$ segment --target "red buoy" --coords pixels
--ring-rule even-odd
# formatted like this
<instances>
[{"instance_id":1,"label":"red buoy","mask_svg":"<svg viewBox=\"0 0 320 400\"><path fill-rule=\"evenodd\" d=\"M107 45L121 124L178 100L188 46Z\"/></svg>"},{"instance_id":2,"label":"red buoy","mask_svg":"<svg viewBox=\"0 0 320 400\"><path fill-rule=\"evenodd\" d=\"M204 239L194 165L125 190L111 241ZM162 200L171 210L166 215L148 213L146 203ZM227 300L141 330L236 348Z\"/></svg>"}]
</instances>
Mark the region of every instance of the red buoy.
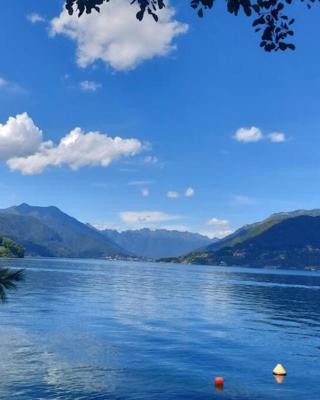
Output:
<instances>
[{"instance_id":1,"label":"red buoy","mask_svg":"<svg viewBox=\"0 0 320 400\"><path fill-rule=\"evenodd\" d=\"M220 391L222 391L224 387L224 378L222 377L215 377L214 382L215 388Z\"/></svg>"}]
</instances>

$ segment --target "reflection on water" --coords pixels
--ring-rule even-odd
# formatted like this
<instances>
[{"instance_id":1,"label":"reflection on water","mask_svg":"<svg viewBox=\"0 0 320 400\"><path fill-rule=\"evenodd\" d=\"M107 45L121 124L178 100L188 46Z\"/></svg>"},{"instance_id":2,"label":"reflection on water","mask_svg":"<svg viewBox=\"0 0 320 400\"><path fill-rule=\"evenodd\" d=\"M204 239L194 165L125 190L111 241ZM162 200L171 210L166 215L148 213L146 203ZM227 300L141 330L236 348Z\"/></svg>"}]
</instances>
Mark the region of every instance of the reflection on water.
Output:
<instances>
[{"instance_id":1,"label":"reflection on water","mask_svg":"<svg viewBox=\"0 0 320 400\"><path fill-rule=\"evenodd\" d=\"M1 260L0 264L26 268L27 279L16 293L11 293L9 303L0 307L0 355L0 399L61 399L68 400L89 399L132 400L137 399L178 400L235 399L239 400L282 399L319 399L320 323L320 275L316 273L301 273L214 267L78 260ZM277 362L283 363L288 371L286 379L278 384L272 374L272 370ZM214 376L223 376L225 380L224 391L217 392L214 386Z\"/></svg>"}]
</instances>

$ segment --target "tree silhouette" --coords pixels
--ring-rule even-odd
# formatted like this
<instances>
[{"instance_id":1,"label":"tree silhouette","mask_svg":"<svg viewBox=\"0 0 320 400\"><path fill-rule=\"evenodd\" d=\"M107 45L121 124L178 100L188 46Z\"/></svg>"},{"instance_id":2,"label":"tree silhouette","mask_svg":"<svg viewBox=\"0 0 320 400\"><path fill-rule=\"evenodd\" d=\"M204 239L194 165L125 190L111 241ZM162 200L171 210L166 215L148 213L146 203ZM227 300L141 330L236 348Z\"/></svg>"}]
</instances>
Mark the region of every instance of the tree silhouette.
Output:
<instances>
[{"instance_id":1,"label":"tree silhouette","mask_svg":"<svg viewBox=\"0 0 320 400\"><path fill-rule=\"evenodd\" d=\"M253 17L252 25L256 32L260 32L261 36L260 45L266 52L277 51L284 51L288 49L295 50L295 45L289 41L294 34L292 27L294 19L289 17L286 12L287 8L294 3L294 0L226 0L227 12L236 16L242 11L247 17ZM66 8L71 16L76 11L79 17L85 12L89 14L94 10L100 13L100 7L103 3L116 0L65 0L66 4ZM146 13L153 17L155 21L158 21L158 12L166 6L164 0L131 0L131 4L137 3L140 9L136 14L137 19L141 21L144 17ZM196 10L199 17L203 17L204 11L213 8L215 0L190 0L192 8ZM304 3L309 9L313 3L320 0L295 0L295 3L300 2Z\"/></svg>"},{"instance_id":2,"label":"tree silhouette","mask_svg":"<svg viewBox=\"0 0 320 400\"><path fill-rule=\"evenodd\" d=\"M13 271L8 268L0 268L0 302L4 303L7 299L7 291L16 288L16 282L22 281L24 278L24 271L22 270Z\"/></svg>"}]
</instances>

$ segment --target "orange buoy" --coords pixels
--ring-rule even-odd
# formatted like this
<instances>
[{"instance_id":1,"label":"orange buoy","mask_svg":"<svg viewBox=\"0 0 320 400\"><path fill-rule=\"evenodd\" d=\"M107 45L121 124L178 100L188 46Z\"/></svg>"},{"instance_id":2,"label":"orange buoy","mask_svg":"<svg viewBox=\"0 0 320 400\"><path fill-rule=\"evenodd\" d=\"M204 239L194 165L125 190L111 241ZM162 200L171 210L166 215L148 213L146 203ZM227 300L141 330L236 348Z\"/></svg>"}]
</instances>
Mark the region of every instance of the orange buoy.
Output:
<instances>
[{"instance_id":1,"label":"orange buoy","mask_svg":"<svg viewBox=\"0 0 320 400\"><path fill-rule=\"evenodd\" d=\"M287 375L287 371L285 369L282 365L283 364L277 364L273 371L273 374L276 375L281 376L285 376Z\"/></svg>"},{"instance_id":2,"label":"orange buoy","mask_svg":"<svg viewBox=\"0 0 320 400\"><path fill-rule=\"evenodd\" d=\"M222 391L224 387L224 378L222 377L215 377L214 382L215 388L220 391Z\"/></svg>"},{"instance_id":3,"label":"orange buoy","mask_svg":"<svg viewBox=\"0 0 320 400\"><path fill-rule=\"evenodd\" d=\"M282 384L284 382L285 378L285 376L283 375L274 375L274 377L276 381L278 384Z\"/></svg>"}]
</instances>

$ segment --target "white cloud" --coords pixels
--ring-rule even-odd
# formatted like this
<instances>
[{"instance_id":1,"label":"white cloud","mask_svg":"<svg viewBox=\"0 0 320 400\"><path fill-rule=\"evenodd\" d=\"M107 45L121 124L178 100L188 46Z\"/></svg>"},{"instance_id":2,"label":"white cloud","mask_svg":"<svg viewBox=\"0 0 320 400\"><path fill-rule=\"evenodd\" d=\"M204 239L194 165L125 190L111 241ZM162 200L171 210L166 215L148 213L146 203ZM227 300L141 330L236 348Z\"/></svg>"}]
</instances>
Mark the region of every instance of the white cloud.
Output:
<instances>
[{"instance_id":1,"label":"white cloud","mask_svg":"<svg viewBox=\"0 0 320 400\"><path fill-rule=\"evenodd\" d=\"M138 153L143 147L142 143L136 139L123 139L119 137L112 138L103 133L97 132L84 132L80 128L76 128L61 139L59 144L55 145L52 141L44 141L42 132L34 123L26 112L15 117L10 117L5 124L0 124L0 159L6 161L11 170L18 170L24 174L29 175L40 173L49 166L54 166L67 165L74 170L84 166L107 166L112 162L122 157L132 156Z\"/></svg>"},{"instance_id":2,"label":"white cloud","mask_svg":"<svg viewBox=\"0 0 320 400\"><path fill-rule=\"evenodd\" d=\"M102 231L108 229L113 229L115 228L110 226L112 225L108 223L104 223L98 222L96 223L90 223L91 226L96 229L100 231Z\"/></svg>"},{"instance_id":3,"label":"white cloud","mask_svg":"<svg viewBox=\"0 0 320 400\"><path fill-rule=\"evenodd\" d=\"M229 221L225 219L219 219L214 217L214 218L209 219L207 222L208 225L219 227L228 227L229 225Z\"/></svg>"},{"instance_id":4,"label":"white cloud","mask_svg":"<svg viewBox=\"0 0 320 400\"><path fill-rule=\"evenodd\" d=\"M205 230L200 230L199 233L210 238L211 239L221 239L229 235L235 231L231 230L225 229L218 230L220 229L211 229L213 230L203 229Z\"/></svg>"},{"instance_id":5,"label":"white cloud","mask_svg":"<svg viewBox=\"0 0 320 400\"><path fill-rule=\"evenodd\" d=\"M194 189L191 187L190 187L186 189L185 194L186 197L193 197L195 193Z\"/></svg>"},{"instance_id":6,"label":"white cloud","mask_svg":"<svg viewBox=\"0 0 320 400\"><path fill-rule=\"evenodd\" d=\"M123 222L130 224L146 224L164 222L168 221L181 219L181 217L176 215L172 215L159 211L142 211L138 212L134 211L126 211L120 213L120 217Z\"/></svg>"},{"instance_id":7,"label":"white cloud","mask_svg":"<svg viewBox=\"0 0 320 400\"><path fill-rule=\"evenodd\" d=\"M236 131L233 137L236 141L241 142L248 143L253 142L257 142L263 139L263 135L260 129L253 126L254 127L248 128L241 128Z\"/></svg>"},{"instance_id":8,"label":"white cloud","mask_svg":"<svg viewBox=\"0 0 320 400\"><path fill-rule=\"evenodd\" d=\"M156 156L148 155L150 156L146 156L143 161L146 164L157 164L159 160L158 159Z\"/></svg>"},{"instance_id":9,"label":"white cloud","mask_svg":"<svg viewBox=\"0 0 320 400\"><path fill-rule=\"evenodd\" d=\"M136 14L138 7L136 3L132 5L126 0L117 0L101 6L101 13L94 12L89 15L84 14L80 19L76 15L70 16L64 8L59 16L51 20L51 36L60 34L64 35L77 42L77 62L79 66L86 67L99 60L117 70L131 70L144 61L157 56L166 56L177 47L172 43L176 36L187 32L188 26L175 20L173 8L167 7L159 12L159 20L157 24L148 14L141 22L136 19Z\"/></svg>"},{"instance_id":10,"label":"white cloud","mask_svg":"<svg viewBox=\"0 0 320 400\"><path fill-rule=\"evenodd\" d=\"M0 90L5 90L6 92L18 94L23 94L26 92L24 88L23 88L19 85L13 82L11 82L7 80L2 77L0 77Z\"/></svg>"},{"instance_id":11,"label":"white cloud","mask_svg":"<svg viewBox=\"0 0 320 400\"><path fill-rule=\"evenodd\" d=\"M5 79L0 77L0 88L3 87L5 87L8 83Z\"/></svg>"},{"instance_id":12,"label":"white cloud","mask_svg":"<svg viewBox=\"0 0 320 400\"><path fill-rule=\"evenodd\" d=\"M267 140L273 143L277 143L284 142L287 140L285 135L284 133L276 132L265 135L262 132L259 128L253 126L249 128L241 128L237 130L233 136L233 140L234 139L239 142L245 143L249 143L258 142L263 140Z\"/></svg>"},{"instance_id":13,"label":"white cloud","mask_svg":"<svg viewBox=\"0 0 320 400\"><path fill-rule=\"evenodd\" d=\"M141 193L143 197L148 197L150 193L150 192L148 188L143 188L145 189L142 189Z\"/></svg>"},{"instance_id":14,"label":"white cloud","mask_svg":"<svg viewBox=\"0 0 320 400\"><path fill-rule=\"evenodd\" d=\"M276 143L285 142L287 140L285 134L280 132L269 133L268 137L270 141Z\"/></svg>"},{"instance_id":15,"label":"white cloud","mask_svg":"<svg viewBox=\"0 0 320 400\"><path fill-rule=\"evenodd\" d=\"M168 198L172 199L176 199L180 197L179 193L175 191L168 191L166 195Z\"/></svg>"},{"instance_id":16,"label":"white cloud","mask_svg":"<svg viewBox=\"0 0 320 400\"><path fill-rule=\"evenodd\" d=\"M230 222L229 221L225 219L221 219L214 217L207 221L207 225L208 225L212 228L209 230L205 230L201 232L203 234L211 238L221 238L226 236L232 233L233 231L230 226Z\"/></svg>"},{"instance_id":17,"label":"white cloud","mask_svg":"<svg viewBox=\"0 0 320 400\"><path fill-rule=\"evenodd\" d=\"M42 131L37 127L26 112L15 117L10 117L5 124L0 124L0 160L7 160L14 157L22 157L30 155L37 151L40 147L43 141Z\"/></svg>"},{"instance_id":18,"label":"white cloud","mask_svg":"<svg viewBox=\"0 0 320 400\"><path fill-rule=\"evenodd\" d=\"M85 80L80 82L80 88L84 91L94 92L98 89L101 88L102 85L96 82L92 81Z\"/></svg>"},{"instance_id":19,"label":"white cloud","mask_svg":"<svg viewBox=\"0 0 320 400\"><path fill-rule=\"evenodd\" d=\"M28 15L27 16L28 21L32 23L33 24L41 22L45 22L47 20L44 17L36 13L32 13Z\"/></svg>"},{"instance_id":20,"label":"white cloud","mask_svg":"<svg viewBox=\"0 0 320 400\"><path fill-rule=\"evenodd\" d=\"M100 132L90 132L86 133L79 128L75 128L71 132L61 139L59 144L55 146L52 142L42 146L39 151L26 157L18 157L8 160L7 163L12 170L17 170L26 175L36 174L40 173L49 166L55 166L68 165L71 169L75 170L85 166L101 166L106 167L112 162L122 157L135 155L141 150L142 144L136 139L123 139L119 137L112 138Z\"/></svg>"}]
</instances>

